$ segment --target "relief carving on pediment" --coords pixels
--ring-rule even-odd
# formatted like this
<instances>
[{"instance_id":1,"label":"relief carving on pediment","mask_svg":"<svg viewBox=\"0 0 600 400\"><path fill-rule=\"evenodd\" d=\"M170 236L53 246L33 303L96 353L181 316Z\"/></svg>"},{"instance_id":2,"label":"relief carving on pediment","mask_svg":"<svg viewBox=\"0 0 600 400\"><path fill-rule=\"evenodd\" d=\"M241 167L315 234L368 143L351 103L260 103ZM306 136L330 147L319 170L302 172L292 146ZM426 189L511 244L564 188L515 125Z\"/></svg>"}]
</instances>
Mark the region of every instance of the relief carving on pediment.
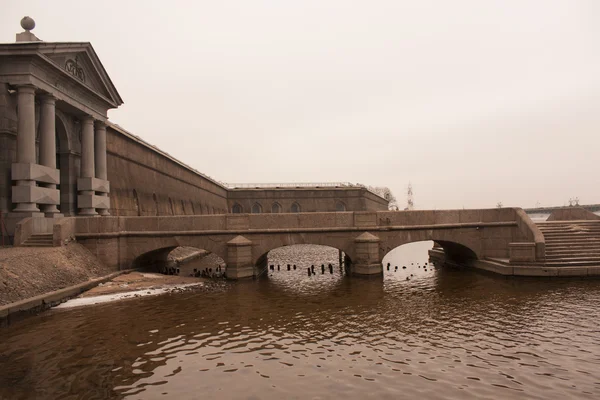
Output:
<instances>
[{"instance_id":1,"label":"relief carving on pediment","mask_svg":"<svg viewBox=\"0 0 600 400\"><path fill-rule=\"evenodd\" d=\"M75 77L81 81L85 83L86 81L86 76L83 68L79 63L78 56L76 55L74 59L72 58L67 59L64 67L67 72Z\"/></svg>"}]
</instances>

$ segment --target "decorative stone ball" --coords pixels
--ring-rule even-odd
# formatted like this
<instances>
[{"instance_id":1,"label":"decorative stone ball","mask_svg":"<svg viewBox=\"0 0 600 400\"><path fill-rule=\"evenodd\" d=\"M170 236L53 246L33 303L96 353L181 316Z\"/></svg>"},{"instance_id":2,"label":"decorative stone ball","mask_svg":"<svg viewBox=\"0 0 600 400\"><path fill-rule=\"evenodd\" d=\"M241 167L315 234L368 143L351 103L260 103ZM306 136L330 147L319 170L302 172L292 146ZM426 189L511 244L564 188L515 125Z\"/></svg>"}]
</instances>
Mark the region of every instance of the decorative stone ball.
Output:
<instances>
[{"instance_id":1,"label":"decorative stone ball","mask_svg":"<svg viewBox=\"0 0 600 400\"><path fill-rule=\"evenodd\" d=\"M35 28L35 22L31 17L27 16L23 17L20 22L22 28L28 31L29 31Z\"/></svg>"}]
</instances>

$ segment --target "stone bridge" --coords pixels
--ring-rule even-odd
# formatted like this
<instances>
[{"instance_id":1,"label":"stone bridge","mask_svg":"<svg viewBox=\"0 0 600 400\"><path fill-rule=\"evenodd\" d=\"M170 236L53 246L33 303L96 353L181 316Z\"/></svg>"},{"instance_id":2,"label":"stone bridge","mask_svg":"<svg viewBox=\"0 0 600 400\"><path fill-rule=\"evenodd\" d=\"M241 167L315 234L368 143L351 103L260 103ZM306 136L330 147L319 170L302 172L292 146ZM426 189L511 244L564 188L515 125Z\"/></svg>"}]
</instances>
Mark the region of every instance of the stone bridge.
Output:
<instances>
[{"instance_id":1,"label":"stone bridge","mask_svg":"<svg viewBox=\"0 0 600 400\"><path fill-rule=\"evenodd\" d=\"M329 246L343 251L346 255L351 274L360 275L382 274L382 261L385 255L396 247L413 242L432 240L442 247L448 259L459 261L470 260L502 259L507 262L525 264L543 264L545 251L543 236L521 208L503 208L497 209L463 210L304 213L292 214L233 214L190 216L127 217L74 217L55 219L52 228L55 246L73 236L106 264L118 269L131 268L141 262L165 258L169 251L178 246L189 246L213 252L225 261L227 277L233 279L254 276L266 267L266 254L273 249L294 244L315 244ZM31 220L20 225L16 240L23 240L31 229Z\"/></svg>"}]
</instances>

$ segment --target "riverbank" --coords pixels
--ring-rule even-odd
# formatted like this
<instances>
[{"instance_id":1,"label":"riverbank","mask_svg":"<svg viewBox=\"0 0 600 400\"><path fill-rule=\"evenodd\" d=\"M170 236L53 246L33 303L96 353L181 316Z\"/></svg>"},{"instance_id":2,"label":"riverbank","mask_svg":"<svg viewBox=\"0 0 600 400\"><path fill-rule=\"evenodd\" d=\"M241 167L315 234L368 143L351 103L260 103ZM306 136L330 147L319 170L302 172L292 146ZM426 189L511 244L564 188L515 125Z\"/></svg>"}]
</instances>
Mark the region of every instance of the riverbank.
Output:
<instances>
[{"instance_id":1,"label":"riverbank","mask_svg":"<svg viewBox=\"0 0 600 400\"><path fill-rule=\"evenodd\" d=\"M0 249L0 320L17 319L24 315L39 312L58 305L74 297L78 297L77 301L69 302L69 306L83 305L135 297L187 290L192 287L203 287L210 289L213 285L206 285L208 279L194 277L196 271L217 266L220 259L202 250L183 247L177 249L169 255L168 264L177 267L178 275L169 275L132 271L115 271L102 263L82 245L73 242L61 247L10 247Z\"/></svg>"},{"instance_id":2,"label":"riverbank","mask_svg":"<svg viewBox=\"0 0 600 400\"><path fill-rule=\"evenodd\" d=\"M191 289L206 288L209 280L204 278L190 277L172 276L155 273L133 271L115 277L84 292L78 296L67 301L57 306L56 308L69 308L83 306L148 296L170 293L176 293Z\"/></svg>"},{"instance_id":3,"label":"riverbank","mask_svg":"<svg viewBox=\"0 0 600 400\"><path fill-rule=\"evenodd\" d=\"M75 243L70 243L65 246L57 247L14 247L0 249L0 306L6 305L56 291L117 272L103 264L82 245Z\"/></svg>"}]
</instances>

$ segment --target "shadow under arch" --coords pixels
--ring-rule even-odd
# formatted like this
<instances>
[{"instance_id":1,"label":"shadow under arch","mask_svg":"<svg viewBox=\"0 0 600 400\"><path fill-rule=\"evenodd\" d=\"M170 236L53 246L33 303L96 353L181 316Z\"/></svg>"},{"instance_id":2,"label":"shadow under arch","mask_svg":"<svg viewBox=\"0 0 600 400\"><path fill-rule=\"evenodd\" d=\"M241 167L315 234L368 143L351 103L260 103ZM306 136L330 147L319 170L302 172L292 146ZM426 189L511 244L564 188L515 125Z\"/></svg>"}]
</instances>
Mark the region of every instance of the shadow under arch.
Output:
<instances>
[{"instance_id":1,"label":"shadow under arch","mask_svg":"<svg viewBox=\"0 0 600 400\"><path fill-rule=\"evenodd\" d=\"M382 261L395 250L407 245L413 245L418 243L433 242L433 248L440 248L444 251L445 259L459 264L466 263L472 260L477 260L478 257L475 251L463 244L445 240L438 240L427 239L423 240L417 240L408 242L404 242L392 247L388 247L381 259Z\"/></svg>"},{"instance_id":2,"label":"shadow under arch","mask_svg":"<svg viewBox=\"0 0 600 400\"><path fill-rule=\"evenodd\" d=\"M133 260L132 264L132 268L137 269L146 269L151 270L158 269L161 265L165 265L167 261L169 253L173 250L179 246L169 246L155 249L142 254L138 256Z\"/></svg>"},{"instance_id":3,"label":"shadow under arch","mask_svg":"<svg viewBox=\"0 0 600 400\"><path fill-rule=\"evenodd\" d=\"M182 272L181 276L190 276L191 268L198 266L199 262L207 258L209 263L215 261L215 265L210 264L205 266L215 268L219 265L226 269L226 264L220 252L214 252L202 245L202 243L189 243L184 245L176 244L166 244L162 247L155 248L137 255L132 262L132 268L137 269L155 272L166 273L170 268L169 274L173 274L176 268L179 275L179 268Z\"/></svg>"},{"instance_id":4,"label":"shadow under arch","mask_svg":"<svg viewBox=\"0 0 600 400\"><path fill-rule=\"evenodd\" d=\"M443 250L447 259L454 262L459 263L465 263L469 261L478 259L477 254L471 249L465 245L453 242L437 240L433 242L438 244ZM434 248L436 247L434 244Z\"/></svg>"}]
</instances>

